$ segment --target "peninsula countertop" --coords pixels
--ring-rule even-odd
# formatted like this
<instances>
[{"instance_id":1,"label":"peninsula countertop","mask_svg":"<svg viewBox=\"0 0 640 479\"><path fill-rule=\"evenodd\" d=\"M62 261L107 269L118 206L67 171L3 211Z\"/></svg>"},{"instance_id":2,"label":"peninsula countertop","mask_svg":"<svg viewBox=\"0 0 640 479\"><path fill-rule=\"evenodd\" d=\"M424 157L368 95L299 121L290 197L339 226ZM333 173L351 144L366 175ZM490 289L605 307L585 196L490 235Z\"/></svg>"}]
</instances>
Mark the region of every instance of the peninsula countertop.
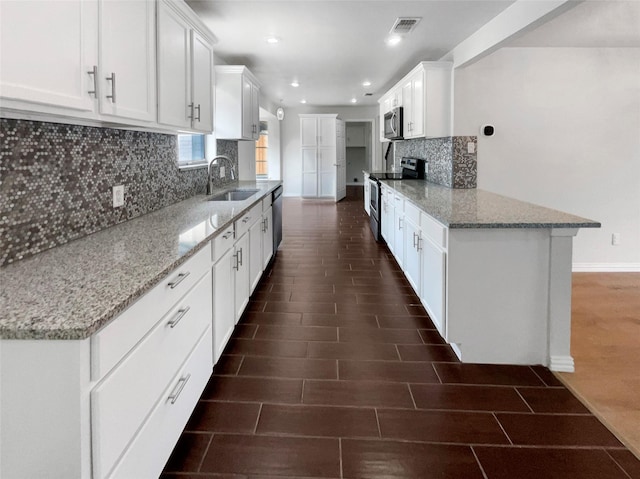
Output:
<instances>
[{"instance_id":1,"label":"peninsula countertop","mask_svg":"<svg viewBox=\"0 0 640 479\"><path fill-rule=\"evenodd\" d=\"M429 215L451 229L468 228L595 228L602 226L598 222L552 209L521 201L479 189L453 189L422 180L381 180L381 183L395 190Z\"/></svg>"},{"instance_id":2,"label":"peninsula countertop","mask_svg":"<svg viewBox=\"0 0 640 479\"><path fill-rule=\"evenodd\" d=\"M0 339L59 339L74 340L87 338L108 323L167 275L203 247L237 217L280 185L281 181L240 182L218 191L223 192L233 186L242 189L258 189L257 193L242 201L226 202L212 202L204 195L199 195L52 249L0 269Z\"/></svg>"}]
</instances>

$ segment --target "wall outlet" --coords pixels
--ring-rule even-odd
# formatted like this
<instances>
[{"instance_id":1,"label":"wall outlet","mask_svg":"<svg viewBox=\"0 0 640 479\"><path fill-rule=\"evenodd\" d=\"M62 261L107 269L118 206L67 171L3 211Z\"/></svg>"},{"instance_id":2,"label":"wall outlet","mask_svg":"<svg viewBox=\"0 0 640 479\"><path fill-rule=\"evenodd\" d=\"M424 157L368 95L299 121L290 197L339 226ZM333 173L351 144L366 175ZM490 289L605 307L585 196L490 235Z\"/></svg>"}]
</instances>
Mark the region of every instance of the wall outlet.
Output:
<instances>
[{"instance_id":1,"label":"wall outlet","mask_svg":"<svg viewBox=\"0 0 640 479\"><path fill-rule=\"evenodd\" d=\"M113 207L115 208L122 207L124 204L124 185L117 185L119 186L114 186L112 190L113 196Z\"/></svg>"},{"instance_id":2,"label":"wall outlet","mask_svg":"<svg viewBox=\"0 0 640 479\"><path fill-rule=\"evenodd\" d=\"M470 155L471 154L475 153L476 149L476 146L474 142L468 142L467 145L467 151Z\"/></svg>"},{"instance_id":3,"label":"wall outlet","mask_svg":"<svg viewBox=\"0 0 640 479\"><path fill-rule=\"evenodd\" d=\"M611 241L612 245L620 245L621 241L621 237L620 233L613 233L612 235L612 239Z\"/></svg>"},{"instance_id":4,"label":"wall outlet","mask_svg":"<svg viewBox=\"0 0 640 479\"><path fill-rule=\"evenodd\" d=\"M221 178L225 178L225 168L224 166L220 166L219 169L219 177Z\"/></svg>"}]
</instances>

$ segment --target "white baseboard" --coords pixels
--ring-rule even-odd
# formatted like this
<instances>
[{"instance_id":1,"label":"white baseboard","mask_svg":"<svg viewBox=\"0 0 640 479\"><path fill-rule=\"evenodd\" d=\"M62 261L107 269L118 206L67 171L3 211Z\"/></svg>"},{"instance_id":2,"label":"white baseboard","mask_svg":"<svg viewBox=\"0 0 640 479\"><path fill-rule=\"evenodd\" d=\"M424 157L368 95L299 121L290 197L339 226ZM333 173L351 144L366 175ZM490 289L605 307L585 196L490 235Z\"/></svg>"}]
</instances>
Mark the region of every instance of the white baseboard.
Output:
<instances>
[{"instance_id":1,"label":"white baseboard","mask_svg":"<svg viewBox=\"0 0 640 479\"><path fill-rule=\"evenodd\" d=\"M565 372L569 372L573 373L575 370L574 361L571 356L551 356L550 359L549 369L552 371Z\"/></svg>"},{"instance_id":2,"label":"white baseboard","mask_svg":"<svg viewBox=\"0 0 640 479\"><path fill-rule=\"evenodd\" d=\"M574 272L640 272L640 263L573 263L572 270Z\"/></svg>"}]
</instances>

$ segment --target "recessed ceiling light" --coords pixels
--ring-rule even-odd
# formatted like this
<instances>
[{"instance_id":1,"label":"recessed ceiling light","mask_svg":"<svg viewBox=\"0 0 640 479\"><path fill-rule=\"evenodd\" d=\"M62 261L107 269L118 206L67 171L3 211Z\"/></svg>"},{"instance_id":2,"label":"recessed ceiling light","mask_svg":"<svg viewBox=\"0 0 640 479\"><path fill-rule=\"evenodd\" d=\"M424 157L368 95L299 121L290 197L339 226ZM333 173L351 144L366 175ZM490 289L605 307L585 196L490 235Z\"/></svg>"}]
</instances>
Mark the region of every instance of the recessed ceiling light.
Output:
<instances>
[{"instance_id":1,"label":"recessed ceiling light","mask_svg":"<svg viewBox=\"0 0 640 479\"><path fill-rule=\"evenodd\" d=\"M297 81L293 81L291 84L291 86L296 88L299 87L299 83Z\"/></svg>"},{"instance_id":2,"label":"recessed ceiling light","mask_svg":"<svg viewBox=\"0 0 640 479\"><path fill-rule=\"evenodd\" d=\"M306 99L305 101L304 99L300 101L300 103L305 104L306 104Z\"/></svg>"},{"instance_id":3,"label":"recessed ceiling light","mask_svg":"<svg viewBox=\"0 0 640 479\"><path fill-rule=\"evenodd\" d=\"M371 86L371 82L369 81L365 81L361 84L366 87Z\"/></svg>"},{"instance_id":4,"label":"recessed ceiling light","mask_svg":"<svg viewBox=\"0 0 640 479\"><path fill-rule=\"evenodd\" d=\"M397 35L393 35L389 37L388 37L386 41L386 43L390 46L394 46L398 44L402 41L402 37L401 37Z\"/></svg>"},{"instance_id":5,"label":"recessed ceiling light","mask_svg":"<svg viewBox=\"0 0 640 479\"><path fill-rule=\"evenodd\" d=\"M356 98L352 98L351 101L351 103L357 103L357 99Z\"/></svg>"},{"instance_id":6,"label":"recessed ceiling light","mask_svg":"<svg viewBox=\"0 0 640 479\"><path fill-rule=\"evenodd\" d=\"M280 42L280 38L279 38L275 36L270 36L266 38L266 42L269 44L276 44Z\"/></svg>"}]
</instances>

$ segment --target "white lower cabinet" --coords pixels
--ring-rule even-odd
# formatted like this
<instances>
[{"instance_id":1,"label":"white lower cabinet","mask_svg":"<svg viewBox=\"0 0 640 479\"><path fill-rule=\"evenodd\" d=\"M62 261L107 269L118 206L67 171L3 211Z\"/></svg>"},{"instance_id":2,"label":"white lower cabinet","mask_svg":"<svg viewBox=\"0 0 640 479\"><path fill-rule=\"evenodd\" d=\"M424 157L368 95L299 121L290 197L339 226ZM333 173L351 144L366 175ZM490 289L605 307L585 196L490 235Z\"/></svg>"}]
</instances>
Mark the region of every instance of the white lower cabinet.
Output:
<instances>
[{"instance_id":1,"label":"white lower cabinet","mask_svg":"<svg viewBox=\"0 0 640 479\"><path fill-rule=\"evenodd\" d=\"M446 253L442 248L438 246L427 236L423 234L421 238L422 252L422 259L421 263L422 275L422 284L419 292L419 296L429 315L440 334L445 337L446 333L445 328L446 324L445 319L446 291Z\"/></svg>"},{"instance_id":2,"label":"white lower cabinet","mask_svg":"<svg viewBox=\"0 0 640 479\"><path fill-rule=\"evenodd\" d=\"M400 196L396 194L393 200L394 202L394 246L393 252L396 259L401 268L404 266L404 241L405 229L404 206L404 199Z\"/></svg>"},{"instance_id":3,"label":"white lower cabinet","mask_svg":"<svg viewBox=\"0 0 640 479\"><path fill-rule=\"evenodd\" d=\"M422 247L420 239L420 228L412 222L406 215L405 217L404 255L404 272L407 279L418 295L421 287L422 253Z\"/></svg>"},{"instance_id":4,"label":"white lower cabinet","mask_svg":"<svg viewBox=\"0 0 640 479\"><path fill-rule=\"evenodd\" d=\"M249 247L249 233L245 232L236 242L234 246L234 251L235 263L233 267L235 272L234 284L235 286L235 300L234 323L237 324L248 303L250 294L250 279L249 258L250 254Z\"/></svg>"},{"instance_id":5,"label":"white lower cabinet","mask_svg":"<svg viewBox=\"0 0 640 479\"><path fill-rule=\"evenodd\" d=\"M367 214L370 215L370 199L371 195L370 188L370 184L369 175L365 173L364 176L364 208Z\"/></svg>"},{"instance_id":6,"label":"white lower cabinet","mask_svg":"<svg viewBox=\"0 0 640 479\"><path fill-rule=\"evenodd\" d=\"M272 208L270 205L267 210L263 212L262 225L263 240L262 245L263 272L268 266L273 254L273 241Z\"/></svg>"},{"instance_id":7,"label":"white lower cabinet","mask_svg":"<svg viewBox=\"0 0 640 479\"><path fill-rule=\"evenodd\" d=\"M234 287L236 258L234 249L230 247L213 266L213 354L214 364L218 361L233 331L235 323L235 303L234 299L235 289Z\"/></svg>"},{"instance_id":8,"label":"white lower cabinet","mask_svg":"<svg viewBox=\"0 0 640 479\"><path fill-rule=\"evenodd\" d=\"M393 201L389 201L392 196L386 188L382 188L382 194L381 221L382 235L392 253L395 251L395 234L394 221L395 223Z\"/></svg>"},{"instance_id":9,"label":"white lower cabinet","mask_svg":"<svg viewBox=\"0 0 640 479\"><path fill-rule=\"evenodd\" d=\"M250 295L254 291L261 278L263 270L263 236L264 224L262 220L262 216L260 216L256 222L250 227L249 234L249 265L250 287Z\"/></svg>"}]
</instances>

